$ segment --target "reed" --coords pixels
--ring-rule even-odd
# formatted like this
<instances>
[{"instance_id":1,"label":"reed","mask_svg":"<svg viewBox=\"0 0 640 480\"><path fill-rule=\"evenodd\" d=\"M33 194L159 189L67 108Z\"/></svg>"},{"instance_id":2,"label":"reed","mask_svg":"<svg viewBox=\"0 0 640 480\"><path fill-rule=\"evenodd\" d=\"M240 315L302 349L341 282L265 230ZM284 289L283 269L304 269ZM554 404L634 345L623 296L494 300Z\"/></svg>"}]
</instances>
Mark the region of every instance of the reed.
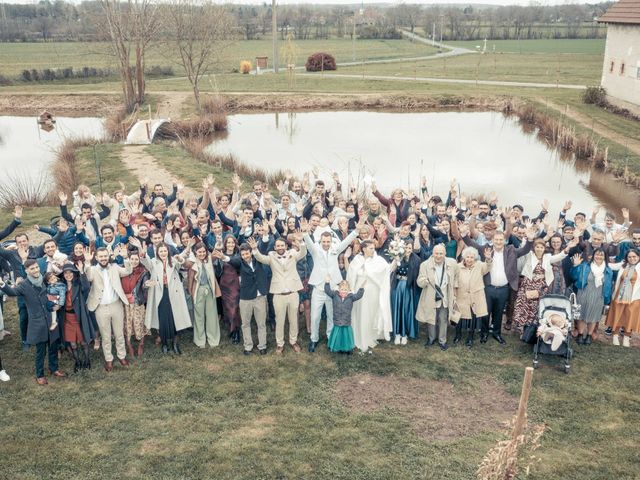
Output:
<instances>
[{"instance_id":1,"label":"reed","mask_svg":"<svg viewBox=\"0 0 640 480\"><path fill-rule=\"evenodd\" d=\"M81 183L79 168L79 160L77 154L77 150L82 147L96 144L95 140L87 138L69 138L56 151L55 158L50 167L51 177L52 175L54 189L57 191L63 191L69 194Z\"/></svg>"},{"instance_id":2,"label":"reed","mask_svg":"<svg viewBox=\"0 0 640 480\"><path fill-rule=\"evenodd\" d=\"M256 180L272 185L284 180L285 174L284 170L267 171L259 167L253 167L245 164L239 161L232 155L218 155L208 152L207 148L210 144L210 138L196 137L192 138L183 138L181 143L184 149L195 159L203 163L237 173L242 178Z\"/></svg>"},{"instance_id":3,"label":"reed","mask_svg":"<svg viewBox=\"0 0 640 480\"><path fill-rule=\"evenodd\" d=\"M25 207L38 207L52 204L53 198L51 187L51 181L48 171L44 170L34 177L25 172L12 172L4 176L0 184L0 208L10 209L18 205Z\"/></svg>"},{"instance_id":4,"label":"reed","mask_svg":"<svg viewBox=\"0 0 640 480\"><path fill-rule=\"evenodd\" d=\"M106 117L104 124L107 139L112 142L124 141L130 129L135 122L135 115L129 116L124 108L120 108L114 113Z\"/></svg>"}]
</instances>

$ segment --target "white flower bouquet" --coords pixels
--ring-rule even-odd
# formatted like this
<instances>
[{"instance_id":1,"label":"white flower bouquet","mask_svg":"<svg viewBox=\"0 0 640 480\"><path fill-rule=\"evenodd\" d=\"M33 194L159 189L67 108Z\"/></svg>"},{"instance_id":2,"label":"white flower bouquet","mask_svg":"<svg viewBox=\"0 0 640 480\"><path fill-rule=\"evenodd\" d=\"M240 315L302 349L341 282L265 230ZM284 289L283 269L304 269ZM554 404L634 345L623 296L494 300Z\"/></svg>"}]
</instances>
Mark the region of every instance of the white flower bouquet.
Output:
<instances>
[{"instance_id":1,"label":"white flower bouquet","mask_svg":"<svg viewBox=\"0 0 640 480\"><path fill-rule=\"evenodd\" d=\"M396 260L400 261L404 257L406 249L405 242L398 240L394 240L390 242L387 252L390 258Z\"/></svg>"}]
</instances>

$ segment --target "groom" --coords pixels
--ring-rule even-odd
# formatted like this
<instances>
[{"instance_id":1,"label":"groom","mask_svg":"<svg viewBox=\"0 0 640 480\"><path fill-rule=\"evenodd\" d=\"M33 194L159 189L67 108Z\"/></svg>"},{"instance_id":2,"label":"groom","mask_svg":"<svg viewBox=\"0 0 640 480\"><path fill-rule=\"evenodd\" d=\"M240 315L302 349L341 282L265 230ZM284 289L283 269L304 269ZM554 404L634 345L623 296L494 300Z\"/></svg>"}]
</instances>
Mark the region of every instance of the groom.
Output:
<instances>
[{"instance_id":1,"label":"groom","mask_svg":"<svg viewBox=\"0 0 640 480\"><path fill-rule=\"evenodd\" d=\"M328 275L331 279L331 289L334 290L342 279L337 258L357 237L359 230L364 224L364 219L361 219L356 228L341 242L332 247L332 236L330 232L322 232L319 245L313 241L308 232L309 227L306 221L302 224L301 229L304 234L303 238L308 250L312 256L313 262L313 268L309 280L309 285L313 286L311 301L311 337L308 349L310 353L315 352L319 339L320 321L323 304L326 308L327 324L326 334L328 339L333 327L333 308L331 298L325 294L324 288L325 280Z\"/></svg>"}]
</instances>

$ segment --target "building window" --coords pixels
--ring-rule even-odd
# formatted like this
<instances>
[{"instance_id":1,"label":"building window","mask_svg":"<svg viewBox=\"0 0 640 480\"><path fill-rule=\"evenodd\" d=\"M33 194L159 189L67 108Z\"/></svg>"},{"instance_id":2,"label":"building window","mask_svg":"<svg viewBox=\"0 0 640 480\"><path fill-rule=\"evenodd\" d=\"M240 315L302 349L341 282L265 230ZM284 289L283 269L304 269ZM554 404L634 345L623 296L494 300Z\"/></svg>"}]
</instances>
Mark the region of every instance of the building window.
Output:
<instances>
[{"instance_id":1,"label":"building window","mask_svg":"<svg viewBox=\"0 0 640 480\"><path fill-rule=\"evenodd\" d=\"M614 70L614 62L613 59L610 63L609 73L610 72L611 74Z\"/></svg>"},{"instance_id":2,"label":"building window","mask_svg":"<svg viewBox=\"0 0 640 480\"><path fill-rule=\"evenodd\" d=\"M620 66L620 75L624 75L625 71L625 64L623 61Z\"/></svg>"}]
</instances>

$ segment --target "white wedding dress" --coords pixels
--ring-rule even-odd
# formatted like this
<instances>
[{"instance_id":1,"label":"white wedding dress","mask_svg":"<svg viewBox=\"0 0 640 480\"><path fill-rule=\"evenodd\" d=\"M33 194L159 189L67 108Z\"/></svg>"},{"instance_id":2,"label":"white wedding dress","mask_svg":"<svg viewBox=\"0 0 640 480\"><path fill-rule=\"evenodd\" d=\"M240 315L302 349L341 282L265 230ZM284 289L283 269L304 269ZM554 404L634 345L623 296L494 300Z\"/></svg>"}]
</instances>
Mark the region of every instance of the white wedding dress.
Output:
<instances>
[{"instance_id":1,"label":"white wedding dress","mask_svg":"<svg viewBox=\"0 0 640 480\"><path fill-rule=\"evenodd\" d=\"M376 346L379 339L389 340L392 327L390 297L390 266L384 259L376 254L372 257L365 259L363 255L359 254L351 261L347 274L347 279L352 292L357 292L360 288L364 288L364 296L354 304L352 312L352 325L355 346L363 352Z\"/></svg>"}]
</instances>

